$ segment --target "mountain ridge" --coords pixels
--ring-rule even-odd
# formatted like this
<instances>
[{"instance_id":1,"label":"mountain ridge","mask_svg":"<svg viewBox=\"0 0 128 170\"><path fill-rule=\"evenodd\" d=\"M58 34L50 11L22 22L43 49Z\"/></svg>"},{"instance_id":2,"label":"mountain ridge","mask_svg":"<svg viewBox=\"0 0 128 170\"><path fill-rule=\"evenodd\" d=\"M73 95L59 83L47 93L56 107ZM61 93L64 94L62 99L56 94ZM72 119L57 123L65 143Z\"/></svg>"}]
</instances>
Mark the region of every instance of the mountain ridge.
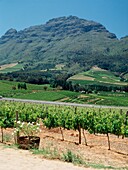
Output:
<instances>
[{"instance_id":1,"label":"mountain ridge","mask_svg":"<svg viewBox=\"0 0 128 170\"><path fill-rule=\"evenodd\" d=\"M112 68L112 64L117 65L118 61L119 61L119 66L123 67L125 63L125 72L128 68L127 63L128 53L128 49L127 44L128 40L128 36L123 37L119 41L115 34L111 33L101 24L97 22L85 20L86 19L81 19L75 16L70 16L68 17L64 17L54 18L50 20L45 24L33 26L23 29L25 30L18 31L12 28L7 31L0 39L0 58L1 64L15 62L20 62L27 63L30 65L34 65L30 68L38 68L39 63L47 63L45 64L51 63L58 64L63 63L69 67L72 67L73 65L78 63L80 67L87 69L89 64L90 68L91 67L98 64L106 69L107 65L111 65L110 67ZM118 66L114 66L115 71L119 71ZM117 60L121 57L121 60ZM125 59L125 62L121 61ZM107 63L106 58L108 61Z\"/></svg>"},{"instance_id":2,"label":"mountain ridge","mask_svg":"<svg viewBox=\"0 0 128 170\"><path fill-rule=\"evenodd\" d=\"M43 28L42 29L42 31L48 31L55 32L57 31L57 35L59 35L60 32L58 31L57 30L61 28L63 32L64 30L64 27L66 27L66 36L68 32L68 30L73 32L74 33L78 31L79 35L82 31L84 32L88 32L92 30L96 30L97 32L101 32L103 31L112 35L112 38L117 38L115 34L113 33L109 33L109 31L101 24L97 22L91 21L90 19L90 21L83 19L79 19L78 17L74 16L70 16L68 17L64 17L54 18L50 20L45 24L33 26L31 26L22 30L18 31L16 29L12 28L11 28L8 30L6 32L1 38L2 39L4 39L10 35L10 39L11 38L15 36L18 37L17 34L20 34L24 32L31 31L37 27ZM79 28L79 30L76 29ZM69 22L70 20L70 24ZM75 24L75 28L74 26ZM75 30L72 30L73 29Z\"/></svg>"}]
</instances>

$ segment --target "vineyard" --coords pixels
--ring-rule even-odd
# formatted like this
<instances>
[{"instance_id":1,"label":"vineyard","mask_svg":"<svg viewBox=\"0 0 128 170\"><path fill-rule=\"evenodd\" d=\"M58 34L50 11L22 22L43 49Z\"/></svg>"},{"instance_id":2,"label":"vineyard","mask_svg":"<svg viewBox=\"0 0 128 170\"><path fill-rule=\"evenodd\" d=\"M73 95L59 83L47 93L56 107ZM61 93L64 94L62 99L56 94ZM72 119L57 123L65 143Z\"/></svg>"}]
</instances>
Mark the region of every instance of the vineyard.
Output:
<instances>
[{"instance_id":1,"label":"vineyard","mask_svg":"<svg viewBox=\"0 0 128 170\"><path fill-rule=\"evenodd\" d=\"M50 129L55 128L59 128L62 136L62 139L64 142L65 138L63 132L64 129L70 130L74 130L78 131L78 141L76 141L76 143L81 144L82 138L83 136L84 138L85 145L88 145L86 136L86 132L90 133L91 134L102 134L106 135L108 143L108 147L109 151L111 149L110 138L110 134L113 134L117 136L117 137L121 136L123 138L128 137L128 112L127 110L117 109L100 109L92 108L64 106L59 106L35 104L26 103L10 102L1 102L0 105L0 124L1 128L2 136L4 135L3 129L8 128L15 128L16 114L17 112L18 114L18 120L21 122L39 123L40 121L46 128Z\"/></svg>"}]
</instances>

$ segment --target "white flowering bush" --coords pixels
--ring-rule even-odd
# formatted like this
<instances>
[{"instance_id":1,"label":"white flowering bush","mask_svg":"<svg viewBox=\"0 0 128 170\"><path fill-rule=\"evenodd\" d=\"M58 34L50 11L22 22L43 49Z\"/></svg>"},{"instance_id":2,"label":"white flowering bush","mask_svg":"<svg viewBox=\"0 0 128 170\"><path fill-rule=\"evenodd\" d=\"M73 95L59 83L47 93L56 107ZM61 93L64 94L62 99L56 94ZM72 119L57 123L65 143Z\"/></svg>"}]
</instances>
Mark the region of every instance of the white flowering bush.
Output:
<instances>
[{"instance_id":1,"label":"white flowering bush","mask_svg":"<svg viewBox=\"0 0 128 170\"><path fill-rule=\"evenodd\" d=\"M27 122L29 123L25 122L18 121L16 125L16 128L14 130L14 136L18 131L19 135L30 136L34 136L38 134L41 130L40 129L40 124L39 123L31 122L33 123Z\"/></svg>"}]
</instances>

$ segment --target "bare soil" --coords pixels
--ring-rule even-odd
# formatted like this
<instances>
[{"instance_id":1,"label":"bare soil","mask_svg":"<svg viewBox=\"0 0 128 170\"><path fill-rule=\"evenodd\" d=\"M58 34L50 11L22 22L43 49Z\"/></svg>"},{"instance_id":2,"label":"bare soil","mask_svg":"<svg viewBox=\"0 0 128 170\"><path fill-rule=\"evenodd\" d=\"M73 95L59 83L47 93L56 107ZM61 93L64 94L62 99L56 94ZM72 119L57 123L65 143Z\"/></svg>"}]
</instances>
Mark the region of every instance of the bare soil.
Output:
<instances>
[{"instance_id":1,"label":"bare soil","mask_svg":"<svg viewBox=\"0 0 128 170\"><path fill-rule=\"evenodd\" d=\"M8 64L2 65L0 66L0 70L4 70L4 69L13 67L17 65L19 63L11 63L13 64Z\"/></svg>"},{"instance_id":2,"label":"bare soil","mask_svg":"<svg viewBox=\"0 0 128 170\"><path fill-rule=\"evenodd\" d=\"M71 150L72 152L77 154L83 158L85 162L92 164L91 163L107 166L110 166L115 168L119 168L128 167L128 138L123 139L120 137L119 139L118 137L114 135L110 135L111 146L111 150L108 150L108 147L107 138L105 135L101 135L97 134L97 135L87 133L84 135L86 135L88 146L86 146L82 135L82 144L78 145L78 133L77 131L69 130L64 130L64 135L65 139L64 141L60 140L62 139L60 129L56 128L58 129L53 129L49 130L43 129L41 135L41 140L40 149L44 147L52 147L57 148L58 151L61 152L68 150Z\"/></svg>"},{"instance_id":3,"label":"bare soil","mask_svg":"<svg viewBox=\"0 0 128 170\"><path fill-rule=\"evenodd\" d=\"M69 130L63 130L64 136L64 141L62 141L62 136L59 128L57 128L49 130L44 127L42 127L42 131L39 135L41 139L40 144L40 149L46 148L50 148L51 151L56 149L56 150L60 155L68 150L69 150L78 155L86 162L88 167L93 164L100 166L102 165L102 169L105 169L105 167L112 167L116 169L126 169L128 170L128 138L126 138L122 139L122 137L118 138L118 137L114 135L110 135L111 149L112 150L108 150L108 147L107 138L105 135L101 135L97 134L96 135L85 132L85 133L87 140L87 147L85 144L83 136L82 137L82 144L78 145L78 133L77 131ZM18 156L19 153L19 157L22 153L24 155L23 158L25 161L25 156L27 161L23 164L27 164L30 160L32 166L31 170L32 169L34 165L34 160L36 165L41 164L37 162L45 162L44 160L44 156L40 155L37 156L31 155L31 153L27 151L20 150L16 151L13 149L6 149L8 155L8 151L11 154L17 154L16 158L19 159ZM69 167L65 167L70 164L65 164L59 165L61 164L57 160L58 167L56 167L57 165L52 169L48 169L47 167L46 170L58 170L61 165L61 170L62 170L63 166L66 168L63 170L69 169ZM3 160L4 158L2 157L8 157L3 153L7 153L4 150L3 152L0 146L0 166L3 161L1 161L1 156ZM56 161L49 161L48 165L52 167L53 166L53 162L57 162ZM11 133L11 131L7 129L5 133ZM73 167L70 169L75 170ZM29 156L27 155L30 155L30 159L29 161ZM11 159L11 155L10 157L7 159ZM24 168L27 170L30 170L28 169ZM43 170L45 170L45 169L44 167Z\"/></svg>"},{"instance_id":4,"label":"bare soil","mask_svg":"<svg viewBox=\"0 0 128 170\"><path fill-rule=\"evenodd\" d=\"M104 69L102 69L96 66L93 66L92 69L98 71L107 71Z\"/></svg>"},{"instance_id":5,"label":"bare soil","mask_svg":"<svg viewBox=\"0 0 128 170\"><path fill-rule=\"evenodd\" d=\"M60 161L54 160L48 160L37 157L39 156L32 155L32 153L27 150L22 150L18 149L8 148L3 147L3 145L0 145L0 170L35 170L69 170L69 169L76 170L84 170L86 169L82 167L78 167L73 165L74 164L65 163ZM88 170L94 170L91 168L86 168Z\"/></svg>"},{"instance_id":6,"label":"bare soil","mask_svg":"<svg viewBox=\"0 0 128 170\"><path fill-rule=\"evenodd\" d=\"M95 78L87 76L80 74L78 75L72 76L72 77L68 79L71 80L69 79L73 80L87 80L94 81Z\"/></svg>"}]
</instances>

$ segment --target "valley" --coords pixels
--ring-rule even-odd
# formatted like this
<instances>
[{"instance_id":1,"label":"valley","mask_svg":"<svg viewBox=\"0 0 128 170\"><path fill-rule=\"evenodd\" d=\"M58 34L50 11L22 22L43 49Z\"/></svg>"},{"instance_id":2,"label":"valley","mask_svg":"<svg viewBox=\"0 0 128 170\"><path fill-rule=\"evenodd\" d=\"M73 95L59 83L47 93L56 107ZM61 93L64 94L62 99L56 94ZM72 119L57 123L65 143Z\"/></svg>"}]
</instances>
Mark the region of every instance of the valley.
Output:
<instances>
[{"instance_id":1,"label":"valley","mask_svg":"<svg viewBox=\"0 0 128 170\"><path fill-rule=\"evenodd\" d=\"M127 20L128 16L128 1L119 2L110 0L106 1L99 0L99 1L88 0L84 1L61 1L57 0L53 1L44 1L40 0L36 1L17 1L13 2L7 1L0 1L0 10L1 14L0 21L0 102L0 170L18 170L41 170L69 170L86 170L105 169L128 170L128 33L128 24Z\"/></svg>"}]
</instances>

